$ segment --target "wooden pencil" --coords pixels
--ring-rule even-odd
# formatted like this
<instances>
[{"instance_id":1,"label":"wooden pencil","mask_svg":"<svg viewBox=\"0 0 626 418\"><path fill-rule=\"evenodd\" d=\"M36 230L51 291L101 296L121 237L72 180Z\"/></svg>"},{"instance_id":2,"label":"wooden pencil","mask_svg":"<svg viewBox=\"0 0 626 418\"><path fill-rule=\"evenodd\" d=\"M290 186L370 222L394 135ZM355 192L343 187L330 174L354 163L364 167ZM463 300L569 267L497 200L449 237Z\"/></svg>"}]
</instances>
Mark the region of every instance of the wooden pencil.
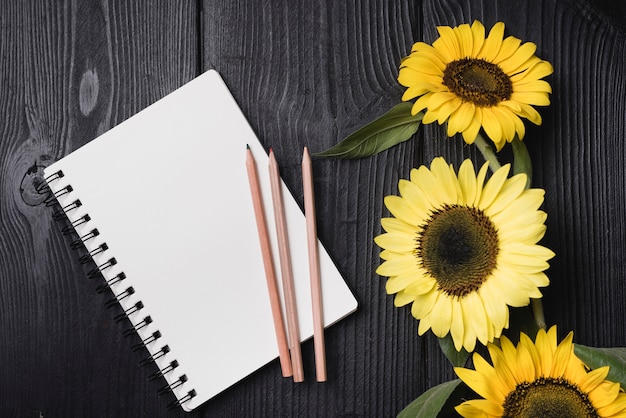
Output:
<instances>
[{"instance_id":1,"label":"wooden pencil","mask_svg":"<svg viewBox=\"0 0 626 418\"><path fill-rule=\"evenodd\" d=\"M282 196L282 190L278 164L272 150L270 148L269 159L269 170L273 204L279 251L279 255L287 321L287 329L289 340L294 381L299 382L304 381L304 375L300 341L298 319L289 245L286 220Z\"/></svg>"},{"instance_id":2,"label":"wooden pencil","mask_svg":"<svg viewBox=\"0 0 626 418\"><path fill-rule=\"evenodd\" d=\"M304 147L302 162L302 174L308 249L308 257L309 263L314 337L314 346L316 370L316 378L318 382L323 382L327 380L326 361L324 334L324 329L321 281L319 263L315 204L314 193L312 165L308 148Z\"/></svg>"},{"instance_id":3,"label":"wooden pencil","mask_svg":"<svg viewBox=\"0 0 626 418\"><path fill-rule=\"evenodd\" d=\"M264 267L268 289L279 353L280 364L283 377L289 377L293 375L287 339L282 313L280 298L277 285L268 231L267 229L266 220L255 160L249 146L246 146L246 165L252 198Z\"/></svg>"}]
</instances>

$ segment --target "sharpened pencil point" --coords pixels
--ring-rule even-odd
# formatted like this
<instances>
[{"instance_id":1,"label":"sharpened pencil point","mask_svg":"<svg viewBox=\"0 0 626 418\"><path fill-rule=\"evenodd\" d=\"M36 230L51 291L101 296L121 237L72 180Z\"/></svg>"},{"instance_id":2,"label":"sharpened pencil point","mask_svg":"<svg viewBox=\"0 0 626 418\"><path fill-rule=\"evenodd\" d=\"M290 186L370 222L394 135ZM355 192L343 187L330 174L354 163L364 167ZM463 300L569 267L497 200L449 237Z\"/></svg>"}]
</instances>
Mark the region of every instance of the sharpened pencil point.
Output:
<instances>
[{"instance_id":1,"label":"sharpened pencil point","mask_svg":"<svg viewBox=\"0 0 626 418\"><path fill-rule=\"evenodd\" d=\"M246 149L250 149L249 144L246 144Z\"/></svg>"}]
</instances>

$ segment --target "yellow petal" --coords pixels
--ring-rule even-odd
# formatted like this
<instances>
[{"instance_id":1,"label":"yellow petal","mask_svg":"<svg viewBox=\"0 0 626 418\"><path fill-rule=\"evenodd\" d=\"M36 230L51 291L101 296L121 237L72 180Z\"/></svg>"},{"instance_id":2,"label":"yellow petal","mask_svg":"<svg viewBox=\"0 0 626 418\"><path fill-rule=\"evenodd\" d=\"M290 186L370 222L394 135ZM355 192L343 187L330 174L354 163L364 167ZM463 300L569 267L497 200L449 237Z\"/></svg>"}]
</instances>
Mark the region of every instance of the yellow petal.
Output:
<instances>
[{"instance_id":1,"label":"yellow petal","mask_svg":"<svg viewBox=\"0 0 626 418\"><path fill-rule=\"evenodd\" d=\"M586 374L584 381L578 383L581 390L585 393L589 393L605 380L609 372L610 366L606 366L593 370Z\"/></svg>"},{"instance_id":2,"label":"yellow petal","mask_svg":"<svg viewBox=\"0 0 626 418\"><path fill-rule=\"evenodd\" d=\"M412 108L412 114L414 115L418 113L429 106L430 99L432 98L433 92L429 92L417 99Z\"/></svg>"},{"instance_id":3,"label":"yellow petal","mask_svg":"<svg viewBox=\"0 0 626 418\"><path fill-rule=\"evenodd\" d=\"M485 29L481 22L475 20L471 27L473 38L473 48L470 57L476 57L481 49L484 43L485 39Z\"/></svg>"},{"instance_id":4,"label":"yellow petal","mask_svg":"<svg viewBox=\"0 0 626 418\"><path fill-rule=\"evenodd\" d=\"M459 405L454 407L459 415L465 418L492 418L484 412L482 408L484 408L479 404L475 404L476 399L470 401L466 401ZM496 415L497 417L502 415Z\"/></svg>"},{"instance_id":5,"label":"yellow petal","mask_svg":"<svg viewBox=\"0 0 626 418\"><path fill-rule=\"evenodd\" d=\"M478 206L480 200L482 195L483 187L487 173L489 164L485 162L480 169L476 177L477 186L476 195L472 206Z\"/></svg>"},{"instance_id":6,"label":"yellow petal","mask_svg":"<svg viewBox=\"0 0 626 418\"><path fill-rule=\"evenodd\" d=\"M428 106L429 110L437 109L447 102L452 101L458 101L456 95L452 93L445 91L437 92L433 94L429 102Z\"/></svg>"},{"instance_id":7,"label":"yellow petal","mask_svg":"<svg viewBox=\"0 0 626 418\"><path fill-rule=\"evenodd\" d=\"M515 74L511 76L511 80L514 84L532 80L537 80L547 76L553 73L553 68L551 64L547 61L539 60L533 66L529 68L525 71Z\"/></svg>"},{"instance_id":8,"label":"yellow petal","mask_svg":"<svg viewBox=\"0 0 626 418\"><path fill-rule=\"evenodd\" d=\"M452 314L450 328L450 333L456 350L459 351L463 348L464 331L464 322L463 313L462 309L461 304L456 301L452 300L451 304L452 310Z\"/></svg>"},{"instance_id":9,"label":"yellow petal","mask_svg":"<svg viewBox=\"0 0 626 418\"><path fill-rule=\"evenodd\" d=\"M482 108L482 126L485 131L487 135L496 145L502 142L502 129L501 124L497 116L493 113L492 108Z\"/></svg>"},{"instance_id":10,"label":"yellow petal","mask_svg":"<svg viewBox=\"0 0 626 418\"><path fill-rule=\"evenodd\" d=\"M505 73L508 73L501 63L505 60L513 55L518 49L520 45L521 41L520 39L510 36L504 39L500 50L497 56L495 57L493 62L497 64L502 68Z\"/></svg>"},{"instance_id":11,"label":"yellow petal","mask_svg":"<svg viewBox=\"0 0 626 418\"><path fill-rule=\"evenodd\" d=\"M542 372L541 367L541 360L540 355L535 345L531 339L524 333L520 333L520 345L525 346L531 358L532 363L534 367L533 377L530 381L541 376Z\"/></svg>"},{"instance_id":12,"label":"yellow petal","mask_svg":"<svg viewBox=\"0 0 626 418\"><path fill-rule=\"evenodd\" d=\"M513 72L523 64L528 61L529 58L533 56L537 48L535 44L531 42L527 42L522 45L509 57L498 63L505 73L510 74L516 74Z\"/></svg>"},{"instance_id":13,"label":"yellow petal","mask_svg":"<svg viewBox=\"0 0 626 418\"><path fill-rule=\"evenodd\" d=\"M457 367L453 370L461 380L481 397L492 400L499 398L494 391L491 382L486 382L483 376L479 371Z\"/></svg>"},{"instance_id":14,"label":"yellow petal","mask_svg":"<svg viewBox=\"0 0 626 418\"><path fill-rule=\"evenodd\" d=\"M485 308L477 292L470 292L461 299L463 305L463 309L466 315L470 315L470 322L478 340L485 346L489 341L489 337L490 327Z\"/></svg>"},{"instance_id":15,"label":"yellow petal","mask_svg":"<svg viewBox=\"0 0 626 418\"><path fill-rule=\"evenodd\" d=\"M550 344L545 330L541 329L538 333L536 339L535 345L539 354L540 359L541 363L541 368L539 376L549 377L551 372L553 361L553 350Z\"/></svg>"},{"instance_id":16,"label":"yellow petal","mask_svg":"<svg viewBox=\"0 0 626 418\"><path fill-rule=\"evenodd\" d=\"M487 38L484 43L482 48L477 57L482 58L487 61L492 62L500 51L501 46L503 41L504 27L505 27L503 22L497 22L492 28Z\"/></svg>"},{"instance_id":17,"label":"yellow petal","mask_svg":"<svg viewBox=\"0 0 626 418\"><path fill-rule=\"evenodd\" d=\"M448 128L447 130L448 136L452 136L458 132L464 131L470 124L474 118L475 109L475 105L471 102L465 102L454 112L450 116L448 123Z\"/></svg>"},{"instance_id":18,"label":"yellow petal","mask_svg":"<svg viewBox=\"0 0 626 418\"><path fill-rule=\"evenodd\" d=\"M503 403L506 397L512 388L507 388L504 382L501 382L494 368L478 353L473 353L472 359L475 370L479 371L483 375L485 380L489 385L489 386L492 391L486 398L499 404Z\"/></svg>"},{"instance_id":19,"label":"yellow petal","mask_svg":"<svg viewBox=\"0 0 626 418\"><path fill-rule=\"evenodd\" d=\"M399 72L397 80L402 86L426 89L433 91L438 91L448 89L442 83L442 78L434 75L430 75L410 68L401 68Z\"/></svg>"},{"instance_id":20,"label":"yellow petal","mask_svg":"<svg viewBox=\"0 0 626 418\"><path fill-rule=\"evenodd\" d=\"M424 192L413 182L402 179L399 182L399 193L404 198L403 203L409 206L412 212L414 213L419 217L419 221L412 224L416 226L422 224L424 219L428 218L431 207ZM415 226L414 231L415 233Z\"/></svg>"},{"instance_id":21,"label":"yellow petal","mask_svg":"<svg viewBox=\"0 0 626 418\"><path fill-rule=\"evenodd\" d=\"M422 280L417 280L412 283L406 288L406 292L411 294L415 296L420 295L426 294L430 292L435 288L437 284L436 280L429 276L426 271L418 267L417 269L420 273L422 277Z\"/></svg>"},{"instance_id":22,"label":"yellow petal","mask_svg":"<svg viewBox=\"0 0 626 418\"><path fill-rule=\"evenodd\" d=\"M521 265L530 266L543 266L548 264L544 261L550 259L555 256L554 252L547 248L540 245L532 245L521 243L511 243L504 246L503 244L500 249L501 253L506 253L507 262L516 262Z\"/></svg>"},{"instance_id":23,"label":"yellow petal","mask_svg":"<svg viewBox=\"0 0 626 418\"><path fill-rule=\"evenodd\" d=\"M413 302L415 300L415 296L407 293L403 291L399 291L396 295L394 299L394 306L397 307L401 307Z\"/></svg>"},{"instance_id":24,"label":"yellow petal","mask_svg":"<svg viewBox=\"0 0 626 418\"><path fill-rule=\"evenodd\" d=\"M525 103L520 103L521 108L522 110L519 116L523 116L536 125L541 125L542 121L542 117L541 116L533 107Z\"/></svg>"},{"instance_id":25,"label":"yellow petal","mask_svg":"<svg viewBox=\"0 0 626 418\"><path fill-rule=\"evenodd\" d=\"M384 200L385 205L393 216L411 225L420 225L423 219L423 218L412 209L410 205L406 204L405 200L402 197L390 195L385 197Z\"/></svg>"},{"instance_id":26,"label":"yellow petal","mask_svg":"<svg viewBox=\"0 0 626 418\"><path fill-rule=\"evenodd\" d=\"M497 217L497 222L502 223L508 222L507 219L513 219L517 217L522 217L530 214L538 209L544 201L545 190L536 188L534 189L526 189L511 205L501 212L492 216L495 223Z\"/></svg>"},{"instance_id":27,"label":"yellow petal","mask_svg":"<svg viewBox=\"0 0 626 418\"><path fill-rule=\"evenodd\" d=\"M496 289L491 282L493 278L490 278L488 282L482 285L478 292L480 297L483 302L487 316L494 327L494 331L497 330L494 334L499 335L504 328L508 326L509 315L508 308L498 291L493 291Z\"/></svg>"},{"instance_id":28,"label":"yellow petal","mask_svg":"<svg viewBox=\"0 0 626 418\"><path fill-rule=\"evenodd\" d=\"M387 280L386 285L386 292L389 294L394 294L405 289L408 286L421 279L422 278L413 274L402 274L402 275L391 277ZM379 274L377 270L378 275Z\"/></svg>"},{"instance_id":29,"label":"yellow petal","mask_svg":"<svg viewBox=\"0 0 626 418\"><path fill-rule=\"evenodd\" d=\"M402 232L407 234L416 233L416 227L396 218L381 218L381 225L383 229L387 232Z\"/></svg>"},{"instance_id":30,"label":"yellow petal","mask_svg":"<svg viewBox=\"0 0 626 418\"><path fill-rule=\"evenodd\" d=\"M527 180L526 174L519 174L507 179L506 179L497 197L489 207L485 209L485 213L490 217L505 209L519 197L525 189Z\"/></svg>"},{"instance_id":31,"label":"yellow petal","mask_svg":"<svg viewBox=\"0 0 626 418\"><path fill-rule=\"evenodd\" d=\"M449 334L452 317L452 301L447 295L441 295L438 299L431 312L431 328L433 332L437 337L442 338Z\"/></svg>"},{"instance_id":32,"label":"yellow petal","mask_svg":"<svg viewBox=\"0 0 626 418\"><path fill-rule=\"evenodd\" d=\"M445 68L440 61L430 59L429 57L424 54L413 54L408 57L402 61L401 66L404 67L408 67L416 69L423 73L440 76L441 77Z\"/></svg>"},{"instance_id":33,"label":"yellow petal","mask_svg":"<svg viewBox=\"0 0 626 418\"><path fill-rule=\"evenodd\" d=\"M618 394L614 401L610 404L606 406L598 408L598 412L601 417L622 418L626 417L626 396L623 392ZM619 388L619 384L616 383L611 386Z\"/></svg>"},{"instance_id":34,"label":"yellow petal","mask_svg":"<svg viewBox=\"0 0 626 418\"><path fill-rule=\"evenodd\" d=\"M469 24L461 24L454 29L460 49L459 52L459 58L472 56L473 48L473 34Z\"/></svg>"},{"instance_id":35,"label":"yellow petal","mask_svg":"<svg viewBox=\"0 0 626 418\"><path fill-rule=\"evenodd\" d=\"M504 358L502 351L492 344L488 344L488 349L496 372L499 378L503 383L507 387L511 388L515 388L518 382L516 381L514 376Z\"/></svg>"},{"instance_id":36,"label":"yellow petal","mask_svg":"<svg viewBox=\"0 0 626 418\"><path fill-rule=\"evenodd\" d=\"M481 198L478 207L482 209L487 209L494 201L500 192L506 181L510 168L510 164L505 164L494 173L488 181L483 190Z\"/></svg>"},{"instance_id":37,"label":"yellow petal","mask_svg":"<svg viewBox=\"0 0 626 418\"><path fill-rule=\"evenodd\" d=\"M513 92L533 92L552 93L552 89L550 84L544 80L535 80L525 83L518 83L513 86Z\"/></svg>"},{"instance_id":38,"label":"yellow petal","mask_svg":"<svg viewBox=\"0 0 626 418\"><path fill-rule=\"evenodd\" d=\"M483 185L478 186L476 182L476 176L474 167L471 159L465 159L459 168L458 179L461 188L462 194L462 199L460 199L459 203L470 205L474 205L473 204L476 194L477 188Z\"/></svg>"},{"instance_id":39,"label":"yellow petal","mask_svg":"<svg viewBox=\"0 0 626 418\"><path fill-rule=\"evenodd\" d=\"M473 144L477 136L482 124L482 111L479 107L475 107L474 116L470 124L462 133L464 140L467 144Z\"/></svg>"},{"instance_id":40,"label":"yellow petal","mask_svg":"<svg viewBox=\"0 0 626 418\"><path fill-rule=\"evenodd\" d=\"M490 109L499 121L501 129L502 135L502 139L508 142L512 141L515 135L515 125L513 121L514 114L506 107L495 106Z\"/></svg>"},{"instance_id":41,"label":"yellow petal","mask_svg":"<svg viewBox=\"0 0 626 418\"><path fill-rule=\"evenodd\" d=\"M516 375L519 381L524 382L532 382L535 378L535 364L532 356L529 350L526 345L519 344L517 348L516 353L516 365L517 363L516 371Z\"/></svg>"},{"instance_id":42,"label":"yellow petal","mask_svg":"<svg viewBox=\"0 0 626 418\"><path fill-rule=\"evenodd\" d=\"M525 127L521 119L516 115L515 114L512 118L513 122L515 126L515 129L519 139L521 140L524 138L525 134Z\"/></svg>"},{"instance_id":43,"label":"yellow petal","mask_svg":"<svg viewBox=\"0 0 626 418\"><path fill-rule=\"evenodd\" d=\"M412 52L411 56L417 56L426 59L430 61L436 66L442 70L446 68L446 61L439 51L429 44L422 42L418 42L413 45ZM404 60L400 63L403 64Z\"/></svg>"},{"instance_id":44,"label":"yellow petal","mask_svg":"<svg viewBox=\"0 0 626 418\"><path fill-rule=\"evenodd\" d=\"M459 98L455 96L453 99L444 103L437 109L436 114L437 120L440 125L444 123L454 111L455 111L461 106L463 102Z\"/></svg>"},{"instance_id":45,"label":"yellow petal","mask_svg":"<svg viewBox=\"0 0 626 418\"><path fill-rule=\"evenodd\" d=\"M440 182L425 166L421 166L417 171L418 175L413 176L413 171L411 174L411 181L415 182L422 190L432 206L436 208L440 207L442 204L451 202L450 196L448 190L442 190L440 186ZM436 158L433 163L437 160Z\"/></svg>"},{"instance_id":46,"label":"yellow petal","mask_svg":"<svg viewBox=\"0 0 626 418\"><path fill-rule=\"evenodd\" d=\"M401 253L412 253L415 249L416 244L415 241L415 236L403 233L395 232L391 232L389 233L384 233L378 236L374 239L377 245L383 248L394 252Z\"/></svg>"},{"instance_id":47,"label":"yellow petal","mask_svg":"<svg viewBox=\"0 0 626 418\"><path fill-rule=\"evenodd\" d=\"M540 106L547 106L550 104L550 100L548 94L543 92L515 92L511 94L511 100L531 105Z\"/></svg>"},{"instance_id":48,"label":"yellow petal","mask_svg":"<svg viewBox=\"0 0 626 418\"><path fill-rule=\"evenodd\" d=\"M432 90L422 87L408 87L403 94L401 98L402 101L409 101L417 97L427 93L431 91Z\"/></svg>"},{"instance_id":49,"label":"yellow petal","mask_svg":"<svg viewBox=\"0 0 626 418\"><path fill-rule=\"evenodd\" d=\"M431 164L431 171L441 188L446 190L446 199L451 203L455 203L458 201L459 197L457 193L460 188L458 183L458 179L454 170L443 158L439 157L434 159Z\"/></svg>"},{"instance_id":50,"label":"yellow petal","mask_svg":"<svg viewBox=\"0 0 626 418\"><path fill-rule=\"evenodd\" d=\"M437 29L441 37L433 43L433 47L434 47L441 52L441 48L444 48L447 53L448 62L457 59L462 58L460 46L457 39L454 29L448 26L438 26ZM437 43L439 45L434 45Z\"/></svg>"},{"instance_id":51,"label":"yellow petal","mask_svg":"<svg viewBox=\"0 0 626 418\"><path fill-rule=\"evenodd\" d=\"M419 275L416 275L416 270L415 259L411 256L402 256L400 255L390 260L385 261L377 268L376 273L383 276L394 276L405 275L414 276L414 279L419 280Z\"/></svg>"},{"instance_id":52,"label":"yellow petal","mask_svg":"<svg viewBox=\"0 0 626 418\"><path fill-rule=\"evenodd\" d=\"M554 362L552 366L551 376L556 377L560 377L564 375L565 369L569 361L569 357L573 355L573 347L572 342L573 336L573 332L570 332L562 342L558 345L556 350L554 354Z\"/></svg>"},{"instance_id":53,"label":"yellow petal","mask_svg":"<svg viewBox=\"0 0 626 418\"><path fill-rule=\"evenodd\" d=\"M505 244L511 243L515 241L527 244L534 244L541 240L545 234L546 230L546 226L541 223L533 223L523 227L515 228L511 228L507 225L506 229L502 228L498 229L498 241Z\"/></svg>"},{"instance_id":54,"label":"yellow petal","mask_svg":"<svg viewBox=\"0 0 626 418\"><path fill-rule=\"evenodd\" d=\"M426 294L416 295L415 300L412 306L411 311L412 315L417 319L421 319L429 313L432 309L437 300L439 293L438 291L432 291Z\"/></svg>"}]
</instances>

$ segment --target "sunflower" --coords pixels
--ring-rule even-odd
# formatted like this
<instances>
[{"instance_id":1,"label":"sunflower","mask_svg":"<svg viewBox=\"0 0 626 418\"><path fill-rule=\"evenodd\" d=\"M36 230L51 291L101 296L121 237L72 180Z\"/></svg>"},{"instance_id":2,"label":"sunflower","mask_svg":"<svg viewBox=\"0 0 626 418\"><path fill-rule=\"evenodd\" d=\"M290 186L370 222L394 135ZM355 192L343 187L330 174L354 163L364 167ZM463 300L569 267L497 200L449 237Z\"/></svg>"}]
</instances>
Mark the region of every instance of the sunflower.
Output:
<instances>
[{"instance_id":1,"label":"sunflower","mask_svg":"<svg viewBox=\"0 0 626 418\"><path fill-rule=\"evenodd\" d=\"M465 418L482 417L516 417L520 418L533 417L626 417L626 394L620 390L620 384L605 380L609 371L609 366L588 371L584 364L574 353L572 331L557 347L557 330L554 325L548 331L540 330L537 335L535 343L525 334L520 334L520 341L516 347L505 336L500 340L501 348L489 343L488 348L493 367L476 352L473 357L475 370L456 367L455 371L462 381L484 399L469 400L456 407L457 412Z\"/></svg>"},{"instance_id":2,"label":"sunflower","mask_svg":"<svg viewBox=\"0 0 626 418\"><path fill-rule=\"evenodd\" d=\"M397 307L412 304L411 314L419 321L418 333L422 335L430 328L440 339L450 333L457 351L464 348L472 352L478 339L483 345L500 336L503 329L508 327L509 315L508 306L519 307L529 305L529 299L543 297L538 287L547 286L549 281L543 271L548 268L547 260L554 256L553 251L536 244L544 236L546 213L537 209L543 202L544 191L540 189L525 189L526 174L519 174L507 179L510 166L506 165L496 171L486 184L487 163L476 174L471 159L464 160L457 176L453 168L441 157L433 159L430 170L425 165L411 171L410 180L399 180L399 196L387 196L384 203L394 217L381 219L382 227L386 232L376 237L375 242L383 249L379 256L384 260L376 271L379 275L387 276L386 289L389 294L396 294L394 302Z\"/></svg>"},{"instance_id":3,"label":"sunflower","mask_svg":"<svg viewBox=\"0 0 626 418\"><path fill-rule=\"evenodd\" d=\"M401 100L408 101L418 97L412 108L413 116L426 108L422 123L427 124L436 121L441 124L447 121L447 135L452 136L460 131L467 144L473 143L481 127L499 150L517 135L521 140L526 132L521 118L525 118L539 126L542 121L541 116L532 106L548 106L550 102L551 85L540 79L554 72L551 64L535 56L536 44L529 42L521 44L521 40L511 36L504 38L504 22L496 23L485 39L485 27L476 20L472 25L465 24L452 28L448 26L437 27L440 37L430 45L420 41L413 45L411 54L401 62L398 81L407 88Z\"/></svg>"}]
</instances>

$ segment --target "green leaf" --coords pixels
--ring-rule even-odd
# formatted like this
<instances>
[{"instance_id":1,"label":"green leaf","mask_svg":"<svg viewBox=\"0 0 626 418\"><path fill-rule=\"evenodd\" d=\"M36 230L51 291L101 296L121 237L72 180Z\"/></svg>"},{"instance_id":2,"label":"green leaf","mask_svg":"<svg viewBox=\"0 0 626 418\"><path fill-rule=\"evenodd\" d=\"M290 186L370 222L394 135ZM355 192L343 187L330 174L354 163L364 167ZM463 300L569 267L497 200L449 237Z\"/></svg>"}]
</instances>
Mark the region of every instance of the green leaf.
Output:
<instances>
[{"instance_id":1,"label":"green leaf","mask_svg":"<svg viewBox=\"0 0 626 418\"><path fill-rule=\"evenodd\" d=\"M416 116L411 115L412 102L402 102L394 107L385 114L356 131L334 146L320 153L313 154L314 156L321 157L354 158L361 158L373 155L392 147L409 139L416 133L421 123L423 113L419 112Z\"/></svg>"},{"instance_id":2,"label":"green leaf","mask_svg":"<svg viewBox=\"0 0 626 418\"><path fill-rule=\"evenodd\" d=\"M526 146L523 141L519 139L517 135L516 135L511 143L513 151L514 158L513 165L513 174L525 173L527 176L527 181L526 188L529 188L532 181L532 164L530 156Z\"/></svg>"},{"instance_id":3,"label":"green leaf","mask_svg":"<svg viewBox=\"0 0 626 418\"><path fill-rule=\"evenodd\" d=\"M610 366L610 371L606 379L615 382L619 382L622 388L626 391L626 347L601 348L585 346L578 344L574 344L574 349L575 353L586 365L592 369L596 369L605 366Z\"/></svg>"},{"instance_id":4,"label":"green leaf","mask_svg":"<svg viewBox=\"0 0 626 418\"><path fill-rule=\"evenodd\" d=\"M462 347L460 352L456 350L450 333L446 337L438 339L440 347L447 359L451 362L453 366L458 367L464 367L470 354L470 353L463 348Z\"/></svg>"},{"instance_id":5,"label":"green leaf","mask_svg":"<svg viewBox=\"0 0 626 418\"><path fill-rule=\"evenodd\" d=\"M458 378L433 387L424 393L412 402L398 414L397 418L434 418L442 409L449 397L461 382Z\"/></svg>"}]
</instances>

